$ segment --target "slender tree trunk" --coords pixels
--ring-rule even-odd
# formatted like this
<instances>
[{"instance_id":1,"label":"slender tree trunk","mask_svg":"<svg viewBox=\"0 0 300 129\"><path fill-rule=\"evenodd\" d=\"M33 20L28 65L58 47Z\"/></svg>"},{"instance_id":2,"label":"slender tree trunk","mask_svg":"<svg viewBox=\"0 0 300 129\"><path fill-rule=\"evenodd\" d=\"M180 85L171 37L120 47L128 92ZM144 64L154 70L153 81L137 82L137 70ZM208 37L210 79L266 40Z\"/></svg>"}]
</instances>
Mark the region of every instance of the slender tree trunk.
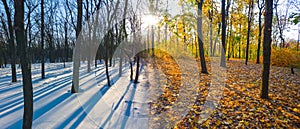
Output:
<instances>
[{"instance_id":1,"label":"slender tree trunk","mask_svg":"<svg viewBox=\"0 0 300 129\"><path fill-rule=\"evenodd\" d=\"M78 93L79 85L79 72L80 62L81 58L80 57L81 39L79 37L82 27L82 21L83 9L82 0L77 0L78 12L77 18L76 35L77 41L75 51L75 53L73 57L73 81L71 89L71 93Z\"/></svg>"},{"instance_id":2,"label":"slender tree trunk","mask_svg":"<svg viewBox=\"0 0 300 129\"><path fill-rule=\"evenodd\" d=\"M232 53L232 51L230 51L231 47L231 44L233 47L233 42L231 42L232 32L232 21L230 21L229 33L228 40L228 56L227 58L228 62Z\"/></svg>"},{"instance_id":3,"label":"slender tree trunk","mask_svg":"<svg viewBox=\"0 0 300 129\"><path fill-rule=\"evenodd\" d=\"M133 78L133 65L131 59L129 59L130 67L130 79L132 82Z\"/></svg>"},{"instance_id":4,"label":"slender tree trunk","mask_svg":"<svg viewBox=\"0 0 300 129\"><path fill-rule=\"evenodd\" d=\"M140 58L138 54L136 57L136 64L137 62L136 69L136 73L134 83L138 83L139 71L140 65L140 61L139 63Z\"/></svg>"},{"instance_id":5,"label":"slender tree trunk","mask_svg":"<svg viewBox=\"0 0 300 129\"><path fill-rule=\"evenodd\" d=\"M28 58L26 50L27 47L25 41L24 21L24 0L18 0L14 2L15 6L15 16L14 20L16 39L18 45L18 49L20 53L20 59L22 72L23 82L23 86L24 106L23 125L23 129L29 129L32 127L33 109L33 97L32 84L31 71L31 67L28 61Z\"/></svg>"},{"instance_id":6,"label":"slender tree trunk","mask_svg":"<svg viewBox=\"0 0 300 129\"><path fill-rule=\"evenodd\" d=\"M266 10L265 15L265 24L264 33L263 50L263 65L262 82L261 95L260 97L264 99L268 99L268 92L269 82L270 66L271 48L271 41L272 26L273 8L273 0L266 0L265 3Z\"/></svg>"},{"instance_id":7,"label":"slender tree trunk","mask_svg":"<svg viewBox=\"0 0 300 129\"><path fill-rule=\"evenodd\" d=\"M44 51L44 0L41 0L41 78L44 79L45 79L45 66Z\"/></svg>"},{"instance_id":8,"label":"slender tree trunk","mask_svg":"<svg viewBox=\"0 0 300 129\"><path fill-rule=\"evenodd\" d=\"M6 0L2 0L5 10L7 18L8 24L9 40L8 38L9 42L10 54L11 62L12 78L12 82L17 82L16 71L16 53L15 48L14 35L14 31L12 23L11 14L9 7Z\"/></svg>"},{"instance_id":9,"label":"slender tree trunk","mask_svg":"<svg viewBox=\"0 0 300 129\"><path fill-rule=\"evenodd\" d=\"M222 7L221 11L222 15L222 44L221 57L221 61L220 66L225 67L226 67L225 54L226 56L226 18L225 14L226 16L225 11L226 13L225 6L225 0L222 0Z\"/></svg>"},{"instance_id":10,"label":"slender tree trunk","mask_svg":"<svg viewBox=\"0 0 300 129\"><path fill-rule=\"evenodd\" d=\"M111 86L111 83L110 83L109 70L108 70L108 61L109 61L108 53L109 53L108 48L106 47L106 57L105 57L105 70L106 70L107 84L108 86ZM106 45L107 46L107 45Z\"/></svg>"},{"instance_id":11,"label":"slender tree trunk","mask_svg":"<svg viewBox=\"0 0 300 129\"><path fill-rule=\"evenodd\" d=\"M154 48L155 50L154 46L155 48L154 41L155 43L154 38L155 34L154 33L154 27L152 24L151 29L151 34L152 32L151 36L152 50L152 57L156 56L155 55Z\"/></svg>"},{"instance_id":12,"label":"slender tree trunk","mask_svg":"<svg viewBox=\"0 0 300 129\"><path fill-rule=\"evenodd\" d=\"M257 56L256 63L259 64L260 62L260 58L259 60L260 54L261 40L262 31L262 27L261 23L262 25L261 21L262 17L261 19L262 15L261 17L262 13L261 11L259 14L259 27L258 42Z\"/></svg>"},{"instance_id":13,"label":"slender tree trunk","mask_svg":"<svg viewBox=\"0 0 300 129\"><path fill-rule=\"evenodd\" d=\"M247 37L246 52L246 59L245 64L247 65L248 64L249 54L249 50L250 40L251 26L252 19L253 9L253 0L251 0L251 3L249 4L248 17L248 26Z\"/></svg>"},{"instance_id":14,"label":"slender tree trunk","mask_svg":"<svg viewBox=\"0 0 300 129\"><path fill-rule=\"evenodd\" d=\"M196 35L195 37L195 46L196 58L198 58L198 46L197 41L198 37Z\"/></svg>"},{"instance_id":15,"label":"slender tree trunk","mask_svg":"<svg viewBox=\"0 0 300 129\"><path fill-rule=\"evenodd\" d=\"M215 56L216 52L216 50L218 38L220 36L221 28L221 24L219 21L218 26L218 34L216 38L215 39L214 46L213 47L213 51L212 55ZM219 46L220 46L220 45L219 44Z\"/></svg>"},{"instance_id":16,"label":"slender tree trunk","mask_svg":"<svg viewBox=\"0 0 300 129\"><path fill-rule=\"evenodd\" d=\"M197 24L198 40L199 50L201 65L201 72L207 74L208 72L206 67L206 63L204 53L203 39L202 24L202 10L203 0L200 0L200 2L198 2L198 13Z\"/></svg>"},{"instance_id":17,"label":"slender tree trunk","mask_svg":"<svg viewBox=\"0 0 300 129\"><path fill-rule=\"evenodd\" d=\"M64 26L65 32L65 36L64 51L64 57L65 55L64 60L64 67L66 67L65 64L65 62L68 62L68 29L67 22L65 22Z\"/></svg>"},{"instance_id":18,"label":"slender tree trunk","mask_svg":"<svg viewBox=\"0 0 300 129\"><path fill-rule=\"evenodd\" d=\"M240 34L239 47L239 60L241 57L241 49L242 37L241 32L242 34L241 28L241 24L239 24L239 30Z\"/></svg>"}]
</instances>

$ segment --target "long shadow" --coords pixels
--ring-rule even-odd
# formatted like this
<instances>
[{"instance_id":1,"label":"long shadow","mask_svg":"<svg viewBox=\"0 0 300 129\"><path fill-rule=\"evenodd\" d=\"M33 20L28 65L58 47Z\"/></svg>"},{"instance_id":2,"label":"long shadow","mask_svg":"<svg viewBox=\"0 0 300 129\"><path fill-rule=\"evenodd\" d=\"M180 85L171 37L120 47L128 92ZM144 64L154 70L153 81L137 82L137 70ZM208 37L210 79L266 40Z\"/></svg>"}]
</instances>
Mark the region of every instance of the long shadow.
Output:
<instances>
[{"instance_id":1,"label":"long shadow","mask_svg":"<svg viewBox=\"0 0 300 129\"><path fill-rule=\"evenodd\" d=\"M63 78L59 80L62 80L56 83L55 82L47 87L45 88L41 88L41 90L38 90L34 92L34 102L39 100L56 91L60 90L60 89L65 87L71 85L72 81L71 82L72 76L71 76L67 78ZM0 116L1 117L8 115L8 114L20 109L24 106L22 105L20 105L23 101L22 95L18 100L14 100L14 102L10 102L10 104L6 106L0 110L0 112L2 112L8 109L15 107L15 108L14 110L11 110L1 115ZM81 79L88 76L88 73L87 75L81 76L80 80ZM16 107L14 106L17 105L19 105L19 106ZM63 80L67 80L68 81L63 81Z\"/></svg>"},{"instance_id":2,"label":"long shadow","mask_svg":"<svg viewBox=\"0 0 300 129\"><path fill-rule=\"evenodd\" d=\"M58 97L54 100L34 111L33 121L37 119L59 104L61 103L69 97L72 95L69 93L65 93ZM7 128L12 128L21 127L22 124L22 120L24 119L21 119L17 121L11 124L12 125Z\"/></svg>"},{"instance_id":3,"label":"long shadow","mask_svg":"<svg viewBox=\"0 0 300 129\"><path fill-rule=\"evenodd\" d=\"M8 101L5 103L1 105L0 106L1 107L0 112L4 111L19 104L23 102L23 99L22 92L20 92L6 97L1 100L1 101ZM71 79L71 73L70 75L66 75L66 74L70 74L65 72L64 73L60 73L57 75L65 75L70 77L64 78L62 77L54 82L52 83L54 84L47 84L50 85L45 88L46 87L37 87L33 89L34 91L34 97L39 95L43 93L49 91L47 90L54 91L52 90L53 88L58 89L54 86L59 86L57 85L64 83L61 81ZM92 73L90 73L80 72L81 76L80 79L82 79L88 76L88 75ZM43 81L40 79L36 79L39 80L36 82L34 81L32 82L37 83L39 81ZM13 98L14 98L13 100L9 101L6 100L10 99ZM22 85L18 85L17 87L22 87ZM80 70L83 71L83 69ZM37 89L38 88L40 89Z\"/></svg>"},{"instance_id":4,"label":"long shadow","mask_svg":"<svg viewBox=\"0 0 300 129\"><path fill-rule=\"evenodd\" d=\"M115 75L111 77L111 85L112 85L116 84L114 83L118 81L120 77L118 75L117 73L116 75L117 71L118 70L113 70L109 71L110 73L110 75ZM106 75L104 74L101 73L97 74L96 72L96 81L97 83L95 85L100 84L100 82L104 81L106 79ZM93 79L89 79L91 80L85 81L85 82L81 84L81 86L85 86L85 85L90 83ZM86 91L91 90L89 89L93 88L94 85L89 85L85 90ZM98 75L99 78L97 78ZM97 79L101 78L100 79L100 80ZM125 71L124 69L123 71ZM100 75L102 74L102 76Z\"/></svg>"},{"instance_id":5,"label":"long shadow","mask_svg":"<svg viewBox=\"0 0 300 129\"><path fill-rule=\"evenodd\" d=\"M40 92L42 92L38 90L42 89L43 91L48 90L54 86L51 85L56 84L54 85L60 84L60 81L71 79L72 79L72 75L70 71L69 73L59 73L58 75L62 76L57 80L52 83L48 84L48 85L50 85L45 88L46 87L36 87L32 90L36 91L34 92L34 96ZM23 98L22 96L23 92L21 91L17 93L6 97L2 99L2 101L5 100L12 98L13 98L15 99L11 101L14 101L14 103L18 102L19 99L19 101ZM88 73L81 73L81 75L80 79L82 79L88 76L90 74ZM40 79L38 79L34 81L33 80L33 84L38 82L41 81L46 81L44 80L43 80L39 78ZM18 85L18 87L22 88L22 85ZM16 98L17 96L21 96L17 98ZM65 76L68 76L66 79ZM3 107L1 104L0 107ZM4 104L2 105L6 105L8 104Z\"/></svg>"},{"instance_id":6,"label":"long shadow","mask_svg":"<svg viewBox=\"0 0 300 129\"><path fill-rule=\"evenodd\" d=\"M133 87L133 89L130 96L129 100L127 102L127 107L124 115L125 115L121 125L121 129L124 129L129 118L131 114L131 109L133 102L133 101L135 94L137 87L136 89L136 84L134 84Z\"/></svg>"},{"instance_id":7,"label":"long shadow","mask_svg":"<svg viewBox=\"0 0 300 129\"><path fill-rule=\"evenodd\" d=\"M100 129L103 129L108 122L112 117L115 112L118 108L124 98L128 91L130 86L131 86L132 83L130 82L127 87L124 93L116 104L116 105L113 109L109 115L100 127Z\"/></svg>"},{"instance_id":8,"label":"long shadow","mask_svg":"<svg viewBox=\"0 0 300 129\"><path fill-rule=\"evenodd\" d=\"M58 97L54 100L53 100L47 104L35 111L34 112L34 116L33 120L35 120L50 110L56 106L60 103L67 99L67 98L71 96L71 94L70 93L66 93ZM16 128L16 127L20 128L22 124L22 119L18 120L18 121L13 123L9 128ZM66 84L64 85L66 86L70 84L70 83ZM56 84L59 85L61 84ZM94 85L96 84L91 84ZM63 85L62 87L64 87Z\"/></svg>"},{"instance_id":9,"label":"long shadow","mask_svg":"<svg viewBox=\"0 0 300 129\"><path fill-rule=\"evenodd\" d=\"M58 67L50 68L46 69L46 79L52 78L52 77L56 77L60 75L69 74L67 73L72 73L72 70L67 70L72 67L70 66L65 68L62 66L63 67ZM34 84L45 80L45 79L41 79L40 76L37 76L35 75L39 74L39 69L32 69L33 78L31 79L33 79L32 83ZM0 93L2 93L17 89L18 88L22 88L22 85L15 85L17 86L13 86L6 89L7 88L0 89ZM21 76L21 72L18 72L17 75L19 79ZM81 67L80 71L84 71L85 70L84 66L82 67ZM11 77L12 76L8 76L8 79L5 80L9 81ZM68 71L58 72L56 71L60 71L62 70L66 70Z\"/></svg>"},{"instance_id":10,"label":"long shadow","mask_svg":"<svg viewBox=\"0 0 300 129\"><path fill-rule=\"evenodd\" d=\"M45 87L47 88L41 87L38 91L37 89L34 93L34 101L37 101L60 89L65 87L66 86L71 84L71 81L62 81L65 80L71 80L71 77L67 77L69 78L58 79L61 81L57 81L53 82L56 84L48 84L52 86L50 87ZM48 104L38 110L37 110L35 114L41 114L38 116L34 116L34 120L40 117L40 115L45 113L49 110L56 106L56 105L60 103L68 97L70 97L65 94L57 99L52 101ZM16 108L15 109L5 113L0 116L1 117L5 116L23 107L23 105L21 105ZM84 117L80 117L81 119L78 119L72 126L72 127L76 127L79 125L80 121L78 121L86 117L86 114L81 114L81 116L83 115ZM106 93L109 88L107 89L104 88L106 87L102 87L100 90L103 95ZM97 103L92 103L92 104L88 104L88 108L87 109L89 110ZM21 97L20 99L22 100L17 103L13 103L12 105L18 105L18 103L21 103L23 99ZM5 107L3 110L9 109L10 108L14 106L7 106L9 107ZM10 97L15 97L23 93L19 93L12 96ZM18 124L21 120L19 120L12 125L14 125ZM81 113L82 109L80 109L76 112L80 111ZM118 79L116 75L115 79ZM100 100L102 96L101 97L97 99ZM88 103L90 103L91 100L90 99ZM81 78L82 80L83 76L81 76ZM62 75L61 73L58 75ZM36 81L38 82L38 78ZM88 76L88 75L89 74L85 75ZM35 96L37 96L39 97L35 97ZM98 102L96 101L95 101L93 102ZM65 84L63 85L60 84ZM92 106L90 105L94 105Z\"/></svg>"},{"instance_id":11,"label":"long shadow","mask_svg":"<svg viewBox=\"0 0 300 129\"><path fill-rule=\"evenodd\" d=\"M83 107L86 107L85 111L82 107L80 107L74 112L63 122L55 128L66 128L64 127L72 122L73 122L70 128L76 128L87 115L91 110L97 103L107 92L107 91L111 88L106 85L99 90L100 93L95 93L97 94L92 96L84 105L83 103ZM74 122L74 120L76 117L77 119Z\"/></svg>"},{"instance_id":12,"label":"long shadow","mask_svg":"<svg viewBox=\"0 0 300 129\"><path fill-rule=\"evenodd\" d=\"M22 88L22 84L19 85L11 86L12 87L0 89L0 93L4 93L7 92L20 88ZM47 77L46 79L48 79L52 77L56 77L60 75L64 75L73 72L71 71L65 71L61 73L55 72L54 73L56 74L52 74L52 75ZM35 78L34 77L32 83L35 84L42 81L45 81L45 79L42 79L38 77Z\"/></svg>"}]
</instances>

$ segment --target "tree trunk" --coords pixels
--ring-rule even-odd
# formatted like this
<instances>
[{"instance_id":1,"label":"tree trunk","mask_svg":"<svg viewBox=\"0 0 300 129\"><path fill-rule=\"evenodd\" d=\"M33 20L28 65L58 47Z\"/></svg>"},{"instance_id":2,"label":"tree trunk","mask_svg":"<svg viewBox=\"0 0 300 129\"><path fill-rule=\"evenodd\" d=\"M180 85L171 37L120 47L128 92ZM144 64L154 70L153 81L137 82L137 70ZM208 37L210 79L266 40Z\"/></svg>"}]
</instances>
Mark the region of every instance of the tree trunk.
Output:
<instances>
[{"instance_id":1,"label":"tree trunk","mask_svg":"<svg viewBox=\"0 0 300 129\"><path fill-rule=\"evenodd\" d=\"M45 79L45 66L44 51L44 0L41 0L41 78L44 79Z\"/></svg>"},{"instance_id":2,"label":"tree trunk","mask_svg":"<svg viewBox=\"0 0 300 129\"><path fill-rule=\"evenodd\" d=\"M2 0L5 10L7 18L9 30L9 47L11 52L10 54L11 62L12 78L12 82L17 82L16 71L16 53L15 49L14 36L14 32L12 23L11 14L9 7L6 0Z\"/></svg>"},{"instance_id":3,"label":"tree trunk","mask_svg":"<svg viewBox=\"0 0 300 129\"><path fill-rule=\"evenodd\" d=\"M130 67L130 79L132 82L133 78L133 65L131 59L129 59Z\"/></svg>"},{"instance_id":4,"label":"tree trunk","mask_svg":"<svg viewBox=\"0 0 300 129\"><path fill-rule=\"evenodd\" d=\"M222 7L221 11L222 15L222 44L221 57L221 61L220 66L225 67L226 67L225 54L226 56L226 19L225 14L226 16L225 11L226 13L225 6L225 0L222 0Z\"/></svg>"},{"instance_id":5,"label":"tree trunk","mask_svg":"<svg viewBox=\"0 0 300 129\"><path fill-rule=\"evenodd\" d=\"M154 35L155 37L154 30L154 26L152 24L151 29L151 34L152 32L151 36L152 50L152 57L156 56L155 55L154 48L155 47L154 44L155 40L154 42Z\"/></svg>"},{"instance_id":6,"label":"tree trunk","mask_svg":"<svg viewBox=\"0 0 300 129\"><path fill-rule=\"evenodd\" d=\"M82 0L77 0L78 12L77 19L76 34L77 41L76 45L75 52L73 60L73 81L71 91L71 93L78 93L79 85L79 75L80 59L81 59L80 56L81 41L79 37L80 31L81 33L82 25L82 21L83 9Z\"/></svg>"},{"instance_id":7,"label":"tree trunk","mask_svg":"<svg viewBox=\"0 0 300 129\"><path fill-rule=\"evenodd\" d=\"M108 57L108 53L109 53L108 49L106 49L106 53L105 62L105 66L107 81L107 85L110 86L111 86L109 74L108 65L108 61L109 61ZM107 46L107 45L106 44L106 46Z\"/></svg>"},{"instance_id":8,"label":"tree trunk","mask_svg":"<svg viewBox=\"0 0 300 129\"><path fill-rule=\"evenodd\" d=\"M123 59L122 55L120 55L121 57L120 56L119 67L119 77L123 76L122 75L122 69Z\"/></svg>"},{"instance_id":9,"label":"tree trunk","mask_svg":"<svg viewBox=\"0 0 300 129\"><path fill-rule=\"evenodd\" d=\"M259 16L259 27L258 42L257 56L256 63L259 64L260 62L260 58L259 60L260 56L260 52L261 42L262 28L261 21L262 17L261 19L262 15L261 17L262 13L260 11Z\"/></svg>"},{"instance_id":10,"label":"tree trunk","mask_svg":"<svg viewBox=\"0 0 300 129\"><path fill-rule=\"evenodd\" d=\"M230 21L229 31L228 29L229 33L228 40L228 55L227 59L229 62L230 58L230 57L232 53L232 51L230 51L231 47L231 44L233 48L233 42L231 42L232 32L232 21ZM233 6L232 5L232 7L233 7Z\"/></svg>"},{"instance_id":11,"label":"tree trunk","mask_svg":"<svg viewBox=\"0 0 300 129\"><path fill-rule=\"evenodd\" d=\"M65 62L68 62L68 28L67 23L66 21L64 26L65 32L65 36L64 51L64 67L66 67L65 64Z\"/></svg>"},{"instance_id":12,"label":"tree trunk","mask_svg":"<svg viewBox=\"0 0 300 129\"><path fill-rule=\"evenodd\" d=\"M201 65L201 72L206 74L208 73L207 69L206 64L204 53L203 39L202 24L202 10L203 0L200 0L200 2L198 2L198 13L197 24L198 40L199 50Z\"/></svg>"},{"instance_id":13,"label":"tree trunk","mask_svg":"<svg viewBox=\"0 0 300 129\"><path fill-rule=\"evenodd\" d=\"M264 0L257 0L257 2L259 10L259 20L258 18L259 23L258 24L259 28L258 41L258 45L257 54L256 63L259 64L260 62L260 52L261 44L262 30L262 20L263 6L264 3L260 4L260 2L258 1L262 1Z\"/></svg>"},{"instance_id":14,"label":"tree trunk","mask_svg":"<svg viewBox=\"0 0 300 129\"><path fill-rule=\"evenodd\" d=\"M265 3L266 10L265 14L265 24L264 33L263 50L263 67L262 82L261 95L260 97L264 99L268 99L268 92L269 80L270 66L271 48L271 38L272 26L273 8L273 0L266 0Z\"/></svg>"},{"instance_id":15,"label":"tree trunk","mask_svg":"<svg viewBox=\"0 0 300 129\"><path fill-rule=\"evenodd\" d=\"M136 73L134 83L138 83L139 70L140 66L140 61L139 63L140 58L137 54L136 59L136 64L137 62L136 69Z\"/></svg>"},{"instance_id":16,"label":"tree trunk","mask_svg":"<svg viewBox=\"0 0 300 129\"><path fill-rule=\"evenodd\" d=\"M253 9L253 0L251 0L251 3L249 4L248 17L248 26L247 37L246 52L246 59L245 64L247 65L248 64L249 54L249 48L250 40L251 26L252 19Z\"/></svg>"},{"instance_id":17,"label":"tree trunk","mask_svg":"<svg viewBox=\"0 0 300 129\"><path fill-rule=\"evenodd\" d=\"M33 109L33 96L32 85L31 68L30 63L29 65L26 49L27 47L25 41L24 21L24 0L18 0L14 2L15 6L15 15L14 20L16 39L18 45L18 49L20 53L20 59L22 72L23 84L24 107L23 124L23 129L29 129L32 127Z\"/></svg>"}]
</instances>

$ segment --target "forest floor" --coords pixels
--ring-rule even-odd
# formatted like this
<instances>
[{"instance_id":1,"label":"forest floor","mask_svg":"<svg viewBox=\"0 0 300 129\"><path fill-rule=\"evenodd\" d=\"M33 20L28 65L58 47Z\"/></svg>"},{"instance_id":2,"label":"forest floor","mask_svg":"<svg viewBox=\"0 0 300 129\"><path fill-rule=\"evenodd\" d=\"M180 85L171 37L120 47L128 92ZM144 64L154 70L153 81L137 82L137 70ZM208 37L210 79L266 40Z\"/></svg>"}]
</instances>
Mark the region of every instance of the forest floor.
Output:
<instances>
[{"instance_id":1,"label":"forest floor","mask_svg":"<svg viewBox=\"0 0 300 129\"><path fill-rule=\"evenodd\" d=\"M173 121L171 117L179 117L170 113L170 117L165 117L156 118L152 128L160 128L164 125L168 128L229 128L233 127L242 128L300 128L300 69L296 70L295 74L291 74L290 68L276 67L271 66L269 93L269 100L260 99L260 93L262 69L262 64L256 64L251 62L247 65L244 64L244 60L236 59L230 59L227 63L227 80L225 78L222 96L216 104L216 108L205 118L203 118L203 112L205 112L209 109L205 107L205 101L211 101L206 98L209 96L212 78L212 74L200 74L197 98L195 103L190 108L187 114L180 120L176 122L176 125L168 125L164 124L169 121ZM163 97L170 97L174 99L160 99L161 101L156 103L156 108L152 108L152 115L160 114L161 110L168 112L168 108L164 108L162 105L167 106L172 105L177 98L171 95L177 93L175 89L180 89L180 70L175 64L175 60L167 56L156 56L155 65L161 69L168 79L167 80L168 83L173 83L173 85L164 90L165 92ZM211 67L210 60L207 60L209 73L211 73L213 67ZM190 65L190 62L185 62L187 67L194 69L195 65ZM191 74L195 74L193 72L187 71ZM192 82L198 79L191 79Z\"/></svg>"},{"instance_id":2,"label":"forest floor","mask_svg":"<svg viewBox=\"0 0 300 129\"><path fill-rule=\"evenodd\" d=\"M129 69L128 64L124 65L124 73L122 77L118 77L118 66L109 68L113 86L109 88L106 84L105 70L102 63L96 68L92 68L93 72L89 73L86 72L86 64L83 64L80 71L81 75L80 93L74 95L70 93L70 89L72 81L72 63L68 63L65 69L62 63L46 64L46 80L40 79L40 66L37 64L32 65L34 104L34 111L33 128L117 128L180 128L230 128L234 127L257 128L300 128L300 69L295 70L295 74L291 74L290 68L275 67L271 67L269 94L269 100L260 99L260 88L262 69L262 64L249 63L246 67L244 60L234 59L227 61L227 68L222 72L214 71L217 67L212 63L213 59L207 61L208 70L209 74L199 74L199 60L180 58L175 59L166 54L157 54L155 58L143 59L140 76L138 84L133 84L129 79ZM11 83L10 68L0 69L0 124L1 128L21 128L23 111L23 100L20 68L18 68L17 73L19 81L16 83ZM224 73L226 78L220 78Z\"/></svg>"}]
</instances>

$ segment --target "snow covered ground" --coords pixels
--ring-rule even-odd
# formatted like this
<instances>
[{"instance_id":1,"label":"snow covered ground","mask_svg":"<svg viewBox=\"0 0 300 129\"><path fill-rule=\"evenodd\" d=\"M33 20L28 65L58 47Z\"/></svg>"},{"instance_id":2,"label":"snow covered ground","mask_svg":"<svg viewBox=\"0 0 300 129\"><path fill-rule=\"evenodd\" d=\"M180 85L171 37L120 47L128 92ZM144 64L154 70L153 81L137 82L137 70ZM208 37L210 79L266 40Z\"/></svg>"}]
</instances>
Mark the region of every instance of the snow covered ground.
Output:
<instances>
[{"instance_id":1,"label":"snow covered ground","mask_svg":"<svg viewBox=\"0 0 300 129\"><path fill-rule=\"evenodd\" d=\"M125 66L121 77L118 76L118 66L110 68L110 73L113 84L110 88L106 84L105 70L103 64L100 64L98 68L92 68L92 72L88 73L84 62L80 69L80 93L72 94L70 92L72 81L72 63L67 63L65 69L62 63L53 63L55 64L46 63L46 79L42 80L40 72L40 64L32 64L33 93L34 95L34 107L33 128L90 128L100 128L109 129L126 128L130 129L141 128L148 128L149 119L148 115L149 109L148 100L149 86L150 82L148 82L153 75L149 74L146 64L141 66L141 74L139 78L139 84L130 83L128 66ZM0 69L0 128L22 128L23 108L23 98L21 76L21 71L19 67L17 70L18 83L11 83L11 79L10 68Z\"/></svg>"}]
</instances>

